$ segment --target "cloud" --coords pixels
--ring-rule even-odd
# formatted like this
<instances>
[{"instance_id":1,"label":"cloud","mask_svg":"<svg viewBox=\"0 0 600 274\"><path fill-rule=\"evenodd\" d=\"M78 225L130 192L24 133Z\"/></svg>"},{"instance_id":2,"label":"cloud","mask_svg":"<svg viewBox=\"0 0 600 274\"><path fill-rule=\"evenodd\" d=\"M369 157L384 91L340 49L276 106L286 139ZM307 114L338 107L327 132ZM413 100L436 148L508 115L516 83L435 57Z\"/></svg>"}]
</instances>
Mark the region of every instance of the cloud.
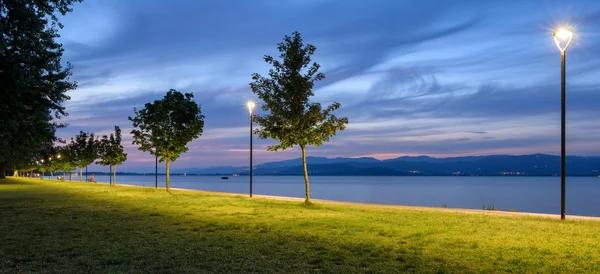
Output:
<instances>
[{"instance_id":1,"label":"cloud","mask_svg":"<svg viewBox=\"0 0 600 274\"><path fill-rule=\"evenodd\" d=\"M600 5L593 1L566 2L562 1L505 1L501 3L480 1L380 1L376 3L338 0L316 1L225 1L87 0L65 18L61 41L65 46L65 60L74 63L73 79L79 82L79 88L70 93L72 100L66 103L69 127L59 131L59 137L70 137L80 131L110 132L115 124L128 132L132 129L127 117L134 114L132 109L161 98L171 88L193 93L206 118L204 135L190 144L190 151L175 163L174 167L229 165L243 165L247 163L248 135L248 115L242 103L254 97L249 88L250 74L256 72L266 75L269 68L262 59L265 54L277 56L276 44L287 34L300 30L306 43L314 44L318 49L312 60L319 62L327 77L316 86L314 100L327 104L336 101L343 105L336 115L350 118L349 127L320 148L310 148L309 156L351 157L369 155L385 157L428 154L436 156L448 156L472 154L557 152L559 107L559 55L552 42L550 29L568 14L576 25L578 35L568 52L568 95L569 151L585 155L599 154L594 137L600 133L594 124L599 114L596 102L600 101L597 80L600 76L596 50L600 45L599 20ZM275 153L265 151L274 140L255 140L256 162L299 157L296 149ZM143 167L154 160L147 153L139 152L127 138L130 159L123 168Z\"/></svg>"}]
</instances>

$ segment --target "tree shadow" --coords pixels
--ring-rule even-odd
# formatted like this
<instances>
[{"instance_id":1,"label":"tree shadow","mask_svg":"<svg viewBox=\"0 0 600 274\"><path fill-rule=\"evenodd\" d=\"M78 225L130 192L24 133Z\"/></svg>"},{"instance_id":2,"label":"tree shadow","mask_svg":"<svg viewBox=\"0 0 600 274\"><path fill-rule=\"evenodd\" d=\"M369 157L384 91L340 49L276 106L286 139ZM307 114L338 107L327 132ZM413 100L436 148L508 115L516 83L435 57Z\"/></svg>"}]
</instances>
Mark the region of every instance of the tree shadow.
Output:
<instances>
[{"instance_id":1,"label":"tree shadow","mask_svg":"<svg viewBox=\"0 0 600 274\"><path fill-rule=\"evenodd\" d=\"M428 254L420 244L410 244L413 239L405 238L389 245L389 235L379 233L381 241L365 240L353 236L353 223L342 224L320 220L291 218L287 219L283 216L270 216L266 208L279 208L314 212L327 209L281 202L267 202L239 197L187 194L176 191L169 193L161 189L95 187L81 190L77 186L68 189L59 187L31 187L0 194L0 231L13 231L19 233L3 233L0 237L0 272L24 271L77 272L230 272L238 273L257 272L321 272L344 273L369 272L444 272L448 269L460 272L471 272L475 266L445 259L443 254ZM18 197L7 202L6 196Z\"/></svg>"}]
</instances>

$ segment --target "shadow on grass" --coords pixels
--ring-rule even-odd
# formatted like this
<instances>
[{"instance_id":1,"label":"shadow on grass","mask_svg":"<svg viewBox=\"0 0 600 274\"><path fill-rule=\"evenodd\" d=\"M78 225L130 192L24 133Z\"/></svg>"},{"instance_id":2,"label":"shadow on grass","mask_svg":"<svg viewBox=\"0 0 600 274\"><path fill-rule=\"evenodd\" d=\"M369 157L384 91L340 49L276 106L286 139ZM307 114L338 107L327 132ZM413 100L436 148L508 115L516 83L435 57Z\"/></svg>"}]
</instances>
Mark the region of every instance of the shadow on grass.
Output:
<instances>
[{"instance_id":1,"label":"shadow on grass","mask_svg":"<svg viewBox=\"0 0 600 274\"><path fill-rule=\"evenodd\" d=\"M45 181L38 178L16 178L8 176L6 178L0 179L0 185L28 185L37 184L32 180L37 180L41 182Z\"/></svg>"},{"instance_id":2,"label":"shadow on grass","mask_svg":"<svg viewBox=\"0 0 600 274\"><path fill-rule=\"evenodd\" d=\"M309 205L279 201L213 194L174 191L167 193L164 189L124 187L95 184L60 182L23 182L19 180L0 187L0 231L13 233L0 233L0 272L220 272L244 273L249 272L322 272L345 273L368 272L439 272L508 271L523 272L550 261L542 259L538 262L516 261L510 256L549 251L542 249L535 251L491 248L482 250L481 246L493 246L487 241L475 246L469 237L491 237L488 231L497 231L494 224L480 226L475 223L496 221L491 216L467 216L476 224L476 229L464 224L464 230L454 235L432 238L465 220L456 220L457 215L440 212L441 220L414 211L411 216L398 217L399 211L383 212L358 209L342 210L317 204ZM491 265L490 256L504 256ZM439 245L432 247L426 246L433 241L438 241ZM500 242L510 244L505 237ZM515 245L525 242L517 239Z\"/></svg>"},{"instance_id":3,"label":"shadow on grass","mask_svg":"<svg viewBox=\"0 0 600 274\"><path fill-rule=\"evenodd\" d=\"M419 248L399 248L381 247L375 243L359 242L355 243L343 237L328 237L322 233L311 233L311 229L300 233L289 224L274 222L255 213L260 202L245 200L251 210L236 212L239 208L216 211L207 206L231 207L226 197L190 197L153 189L143 190L153 195L149 197L140 196L130 197L129 193L140 194L138 189L116 193L109 186L84 188L88 185L67 189L65 183L53 182L50 188L40 183L17 180L11 181L2 180L2 184L24 185L22 189L0 192L0 231L14 231L0 235L0 272L26 271L87 272L197 272L201 271L220 272L304 272L424 271L430 267ZM306 208L319 211L320 205L299 206L291 204L287 207ZM195 199L212 200L208 203L196 203ZM94 193L78 192L81 187Z\"/></svg>"}]
</instances>

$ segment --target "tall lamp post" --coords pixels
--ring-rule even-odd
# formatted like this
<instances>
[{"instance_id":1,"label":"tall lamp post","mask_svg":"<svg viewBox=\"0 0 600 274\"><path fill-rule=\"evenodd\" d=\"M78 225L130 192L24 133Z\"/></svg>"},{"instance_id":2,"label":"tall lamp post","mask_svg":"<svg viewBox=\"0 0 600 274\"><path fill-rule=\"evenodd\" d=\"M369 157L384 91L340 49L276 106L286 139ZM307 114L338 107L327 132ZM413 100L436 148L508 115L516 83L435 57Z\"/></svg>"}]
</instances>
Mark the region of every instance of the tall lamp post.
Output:
<instances>
[{"instance_id":1,"label":"tall lamp post","mask_svg":"<svg viewBox=\"0 0 600 274\"><path fill-rule=\"evenodd\" d=\"M253 116L252 116L254 108L255 108L256 104L252 101L248 101L246 104L247 107L249 112L250 122L250 174L249 172L250 178L250 198L252 198L252 186L253 168L252 159L253 159L252 155L253 149L252 141L253 143L252 132Z\"/></svg>"},{"instance_id":2,"label":"tall lamp post","mask_svg":"<svg viewBox=\"0 0 600 274\"><path fill-rule=\"evenodd\" d=\"M569 29L558 29L553 34L555 43L561 53L561 220L565 220L566 196L566 125L566 53L573 36L573 30Z\"/></svg>"},{"instance_id":3,"label":"tall lamp post","mask_svg":"<svg viewBox=\"0 0 600 274\"><path fill-rule=\"evenodd\" d=\"M52 162L52 157L49 157L48 160L48 164L50 168L54 167L53 166L51 160ZM52 180L54 179L53 170L51 168L50 172L50 178L48 179Z\"/></svg>"},{"instance_id":4,"label":"tall lamp post","mask_svg":"<svg viewBox=\"0 0 600 274\"><path fill-rule=\"evenodd\" d=\"M59 154L57 154L57 161L60 161L61 157L61 155ZM60 175L61 170L58 170L58 174L60 174L57 176L61 176ZM62 171L63 175L63 181L64 179L64 170Z\"/></svg>"},{"instance_id":5,"label":"tall lamp post","mask_svg":"<svg viewBox=\"0 0 600 274\"><path fill-rule=\"evenodd\" d=\"M112 186L113 184L113 169L112 164L109 163L109 185ZM113 143L109 143L109 147L111 147L109 150L111 150L112 153L112 144Z\"/></svg>"}]
</instances>

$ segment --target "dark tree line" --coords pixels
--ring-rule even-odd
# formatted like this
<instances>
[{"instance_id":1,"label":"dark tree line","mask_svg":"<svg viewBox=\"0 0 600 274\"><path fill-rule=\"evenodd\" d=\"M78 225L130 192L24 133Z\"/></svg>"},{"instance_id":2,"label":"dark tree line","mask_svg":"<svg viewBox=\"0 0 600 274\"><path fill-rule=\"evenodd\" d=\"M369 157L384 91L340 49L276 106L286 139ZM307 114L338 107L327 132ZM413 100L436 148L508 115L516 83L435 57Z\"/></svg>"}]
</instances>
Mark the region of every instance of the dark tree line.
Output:
<instances>
[{"instance_id":1,"label":"dark tree line","mask_svg":"<svg viewBox=\"0 0 600 274\"><path fill-rule=\"evenodd\" d=\"M83 182L83 169L95 162L101 165L114 167L115 183L116 181L116 166L121 164L126 161L127 156L122 145L122 140L121 129L117 126L114 127L115 132L100 138L95 137L94 133L81 132L71 139L69 143L60 139L58 143L63 145L54 146L50 143L37 155L29 161L24 161L14 166L14 176L22 175L27 176L29 172L36 170L44 173L49 171L52 179L55 171L72 171L79 167L79 179Z\"/></svg>"},{"instance_id":2,"label":"dark tree line","mask_svg":"<svg viewBox=\"0 0 600 274\"><path fill-rule=\"evenodd\" d=\"M70 98L65 92L76 88L77 84L70 80L72 66L68 62L65 68L61 63L63 51L62 45L55 40L59 37L58 30L62 27L56 14L64 15L71 11L71 5L82 0L0 0L0 158L0 178L4 178L6 168L28 167L36 157L42 154L49 144L57 141L55 134L57 128L65 127L58 120L67 114L62 103Z\"/></svg>"}]
</instances>

